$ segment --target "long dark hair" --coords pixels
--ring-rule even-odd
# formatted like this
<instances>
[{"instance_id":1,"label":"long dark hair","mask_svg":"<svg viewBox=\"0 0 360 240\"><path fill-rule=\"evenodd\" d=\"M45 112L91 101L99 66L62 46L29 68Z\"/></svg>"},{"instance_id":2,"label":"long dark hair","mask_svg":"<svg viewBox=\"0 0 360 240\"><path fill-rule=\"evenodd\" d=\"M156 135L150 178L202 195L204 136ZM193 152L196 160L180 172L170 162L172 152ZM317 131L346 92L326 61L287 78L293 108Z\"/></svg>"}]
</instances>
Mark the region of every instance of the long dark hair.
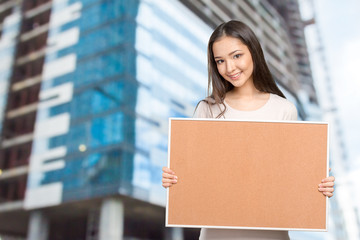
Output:
<instances>
[{"instance_id":1,"label":"long dark hair","mask_svg":"<svg viewBox=\"0 0 360 240\"><path fill-rule=\"evenodd\" d=\"M255 88L261 92L272 93L285 98L284 94L281 91L276 84L266 63L260 43L252 30L247 25L242 22L233 20L221 24L216 28L210 37L208 44L207 54L208 56L208 98L201 101L204 101L210 105L217 104L221 104L224 106L224 110L216 117L219 118L224 115L226 108L223 101L227 92L228 92L234 88L234 86L223 78L218 71L213 52L213 44L223 36L227 36L239 39L243 44L247 46L251 54L253 62L253 70L252 77Z\"/></svg>"}]
</instances>

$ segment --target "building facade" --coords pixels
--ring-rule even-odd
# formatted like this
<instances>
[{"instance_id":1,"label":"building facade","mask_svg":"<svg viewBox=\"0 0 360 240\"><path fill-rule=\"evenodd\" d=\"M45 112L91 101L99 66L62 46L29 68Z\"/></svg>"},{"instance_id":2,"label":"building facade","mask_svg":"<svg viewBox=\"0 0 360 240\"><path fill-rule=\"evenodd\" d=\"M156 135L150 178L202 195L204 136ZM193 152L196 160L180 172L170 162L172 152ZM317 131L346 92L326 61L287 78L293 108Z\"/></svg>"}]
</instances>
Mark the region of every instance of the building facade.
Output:
<instances>
[{"instance_id":1,"label":"building facade","mask_svg":"<svg viewBox=\"0 0 360 240\"><path fill-rule=\"evenodd\" d=\"M356 201L352 196L352 190L354 187L349 180L351 175L349 160L348 147L345 141L344 131L347 131L341 120L341 111L338 110L342 106L337 106L337 102L335 96L336 89L334 87L337 78L331 74L329 63L330 54L326 54L325 40L321 33L324 27L324 23L321 23L320 12L321 10L315 1L309 0L305 0L300 2L304 9L303 13L308 22L316 23L305 28L307 37L313 41L309 41L309 49L314 76L318 87L318 92L319 100L323 114L322 119L330 124L330 158L332 173L336 178L336 193L330 202L330 206L329 231L332 239L358 239L360 236L360 228L359 213Z\"/></svg>"},{"instance_id":2,"label":"building facade","mask_svg":"<svg viewBox=\"0 0 360 240\"><path fill-rule=\"evenodd\" d=\"M0 159L0 235L39 240L52 239L191 239L199 233L197 229L164 229L166 192L161 186L162 167L167 164L167 145L168 117L191 117L198 101L206 96L207 79L206 58L207 41L214 27L220 23L232 19L242 20L253 28L263 47L271 72L288 99L296 104L301 120L312 117L302 99L310 99L316 108L316 96L309 76L304 80L298 58L307 58L297 52L286 20L278 10L279 6L267 1L246 0L242 1L138 0L127 1L93 0L38 0L34 1L8 0L0 3L1 36L0 41L0 52L3 63L0 67L1 76L0 105L1 136Z\"/></svg>"}]
</instances>

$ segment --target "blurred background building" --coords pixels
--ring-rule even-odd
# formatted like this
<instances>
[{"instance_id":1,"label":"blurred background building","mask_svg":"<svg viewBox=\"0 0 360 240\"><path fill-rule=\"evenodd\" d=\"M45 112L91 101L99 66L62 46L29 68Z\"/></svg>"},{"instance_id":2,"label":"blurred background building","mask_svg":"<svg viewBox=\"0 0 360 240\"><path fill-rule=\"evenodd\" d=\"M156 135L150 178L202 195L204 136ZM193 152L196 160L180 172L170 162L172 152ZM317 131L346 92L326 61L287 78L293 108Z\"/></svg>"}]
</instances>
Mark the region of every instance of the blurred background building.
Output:
<instances>
[{"instance_id":1,"label":"blurred background building","mask_svg":"<svg viewBox=\"0 0 360 240\"><path fill-rule=\"evenodd\" d=\"M323 115L314 86L304 32L304 23L301 18L297 0L255 0L229 1L182 0L0 0L0 132L0 239L58 240L63 239L107 240L124 239L196 239L199 229L164 228L166 192L161 186L162 167L167 165L167 143L168 117L191 117L197 102L206 96L207 79L206 58L206 45L212 30L223 21L238 19L250 25L260 40L271 72L288 99L297 106L300 120L321 120ZM344 217L336 221L336 227L330 229L333 239L347 239ZM293 232L292 237L300 239L314 239L312 233ZM335 197L331 202L336 219L342 216Z\"/></svg>"},{"instance_id":2,"label":"blurred background building","mask_svg":"<svg viewBox=\"0 0 360 240\"><path fill-rule=\"evenodd\" d=\"M350 1L337 7L330 12L329 10L336 6L335 1L329 2L325 2L310 0L301 0L302 14L306 24L308 24L305 30L313 73L317 88L317 94L319 101L323 120L330 123L330 161L333 175L336 176L336 193L331 201L330 208L330 223L329 221L330 233L325 239L360 239L360 226L359 201L352 191L359 188L358 180L354 173L359 170L356 167L356 159L352 159L354 150L349 147L348 144L353 144L345 135L346 131L352 131L356 132L358 128L352 128L344 124L345 121L349 122L346 118L356 119L358 114L347 115L343 113L344 105L344 100L339 99L339 93L343 96L348 96L351 100L356 105L357 98L349 92L343 92L339 89L339 85L349 86L355 89L354 83L357 82L356 76L349 73L339 64L330 63L333 57L337 63L341 62L340 57L344 53L343 49L348 47L345 43L351 39L345 32L352 32L351 21L354 17L349 10L355 7L354 2ZM342 34L337 33L332 36L323 33L336 28L328 19L325 23L323 15L333 16L334 12L338 12L345 21L340 24L344 30ZM348 55L348 58L342 60L346 66L353 61L352 57ZM339 56L336 56L333 52L333 47L338 48ZM324 43L337 42L341 44L326 46ZM334 69L340 70L341 76L334 74ZM356 52L356 48L350 51ZM346 11L345 15L340 12ZM328 8L324 8L325 4ZM358 15L356 10L355 14Z\"/></svg>"}]
</instances>

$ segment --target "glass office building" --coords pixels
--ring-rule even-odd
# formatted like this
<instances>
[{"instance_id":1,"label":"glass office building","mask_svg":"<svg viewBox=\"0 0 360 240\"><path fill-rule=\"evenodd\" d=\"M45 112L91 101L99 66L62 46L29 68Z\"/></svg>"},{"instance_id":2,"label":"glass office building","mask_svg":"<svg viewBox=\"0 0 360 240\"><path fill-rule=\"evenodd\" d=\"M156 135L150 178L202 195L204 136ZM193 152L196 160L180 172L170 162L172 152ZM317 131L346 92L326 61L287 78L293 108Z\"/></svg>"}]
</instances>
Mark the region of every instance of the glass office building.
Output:
<instances>
[{"instance_id":1,"label":"glass office building","mask_svg":"<svg viewBox=\"0 0 360 240\"><path fill-rule=\"evenodd\" d=\"M191 115L195 105L204 96L207 81L206 66L206 43L210 29L183 7L183 12L177 11L181 4L140 1L109 1L105 3L94 1L55 1L52 6L46 54L35 130L25 202L25 206L29 209L54 205L69 201L110 195L119 193L156 204L164 205L164 192L161 188L161 168L167 163L167 117L187 117Z\"/></svg>"},{"instance_id":2,"label":"glass office building","mask_svg":"<svg viewBox=\"0 0 360 240\"><path fill-rule=\"evenodd\" d=\"M25 206L29 209L54 205L69 201L109 195L118 193L137 198L157 204L164 205L164 192L161 188L161 167L167 164L167 117L186 117L191 115L195 105L204 96L207 81L206 66L206 42L211 30L179 3L160 3L160 1L109 1L104 3L96 1L55 1L52 6L46 54L38 108L25 202ZM179 6L184 9L180 13Z\"/></svg>"},{"instance_id":3,"label":"glass office building","mask_svg":"<svg viewBox=\"0 0 360 240\"><path fill-rule=\"evenodd\" d=\"M184 8L184 12L179 14L174 3L160 3L160 1L109 1L104 4L97 1L55 1L52 6L48 40L49 46L46 51L40 96L40 103L38 107L25 203L28 209L59 204L68 201L110 195L118 193L137 198L157 204L164 205L164 192L161 188L161 167L167 164L167 117L190 117L195 105L204 96L207 79L206 70L206 43L210 29Z\"/></svg>"}]
</instances>

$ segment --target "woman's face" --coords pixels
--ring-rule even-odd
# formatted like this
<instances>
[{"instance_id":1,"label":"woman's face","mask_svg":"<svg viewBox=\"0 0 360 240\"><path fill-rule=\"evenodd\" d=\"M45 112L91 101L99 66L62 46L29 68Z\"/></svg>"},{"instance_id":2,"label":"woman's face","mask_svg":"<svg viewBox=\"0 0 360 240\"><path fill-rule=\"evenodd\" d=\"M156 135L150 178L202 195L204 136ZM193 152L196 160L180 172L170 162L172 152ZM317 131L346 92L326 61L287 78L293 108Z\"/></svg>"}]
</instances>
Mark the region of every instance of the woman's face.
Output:
<instances>
[{"instance_id":1,"label":"woman's face","mask_svg":"<svg viewBox=\"0 0 360 240\"><path fill-rule=\"evenodd\" d=\"M239 39L233 37L225 36L213 43L213 51L214 57L217 67L219 73L224 79L232 84L236 88L240 88L247 84L253 85L252 72L253 74L253 63L251 54L247 46L242 43Z\"/></svg>"}]
</instances>

